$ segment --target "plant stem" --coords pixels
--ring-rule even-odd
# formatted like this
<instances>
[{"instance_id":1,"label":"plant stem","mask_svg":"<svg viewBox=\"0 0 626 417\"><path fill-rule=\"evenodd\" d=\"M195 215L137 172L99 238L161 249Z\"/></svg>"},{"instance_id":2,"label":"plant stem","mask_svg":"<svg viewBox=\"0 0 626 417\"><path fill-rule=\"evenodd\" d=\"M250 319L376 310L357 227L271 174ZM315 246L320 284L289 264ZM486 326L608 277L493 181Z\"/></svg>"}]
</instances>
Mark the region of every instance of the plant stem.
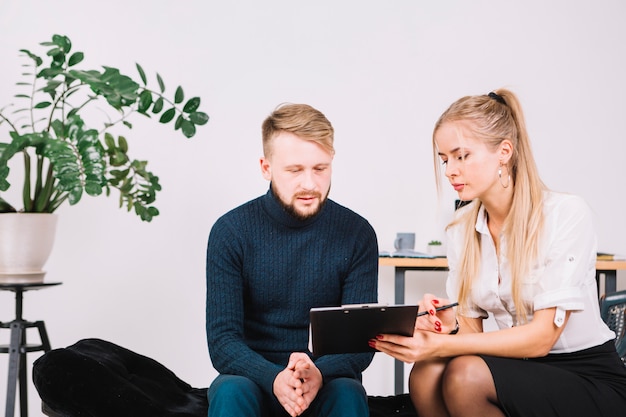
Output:
<instances>
[{"instance_id":1,"label":"plant stem","mask_svg":"<svg viewBox=\"0 0 626 417\"><path fill-rule=\"evenodd\" d=\"M33 202L31 198L31 163L30 156L26 150L23 150L24 166L24 177L23 196L23 201L24 211L28 212L32 211Z\"/></svg>"},{"instance_id":2,"label":"plant stem","mask_svg":"<svg viewBox=\"0 0 626 417\"><path fill-rule=\"evenodd\" d=\"M58 190L57 189L52 197L51 195L50 202L48 208L48 212L52 213L53 212L68 198L69 194L66 192L62 192Z\"/></svg>"},{"instance_id":3,"label":"plant stem","mask_svg":"<svg viewBox=\"0 0 626 417\"><path fill-rule=\"evenodd\" d=\"M50 207L50 203L51 197L55 189L55 184L56 180L53 175L53 169L51 163L48 167L47 173L44 185L41 191L37 196L35 203L35 212L46 212L51 213Z\"/></svg>"}]
</instances>

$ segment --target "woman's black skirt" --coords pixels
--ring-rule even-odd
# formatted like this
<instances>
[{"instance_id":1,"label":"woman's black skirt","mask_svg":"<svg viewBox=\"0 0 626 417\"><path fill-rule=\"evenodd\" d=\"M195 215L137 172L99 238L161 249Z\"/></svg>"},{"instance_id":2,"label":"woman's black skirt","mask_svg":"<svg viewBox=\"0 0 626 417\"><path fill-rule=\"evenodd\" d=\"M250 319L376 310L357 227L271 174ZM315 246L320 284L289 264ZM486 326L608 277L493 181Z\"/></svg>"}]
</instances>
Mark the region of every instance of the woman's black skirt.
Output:
<instances>
[{"instance_id":1,"label":"woman's black skirt","mask_svg":"<svg viewBox=\"0 0 626 417\"><path fill-rule=\"evenodd\" d=\"M500 405L508 417L609 417L626 416L626 368L616 352L614 342L610 341L602 345L576 352L561 354L551 354L545 357L528 359L514 359L481 355L487 364L493 376Z\"/></svg>"}]
</instances>

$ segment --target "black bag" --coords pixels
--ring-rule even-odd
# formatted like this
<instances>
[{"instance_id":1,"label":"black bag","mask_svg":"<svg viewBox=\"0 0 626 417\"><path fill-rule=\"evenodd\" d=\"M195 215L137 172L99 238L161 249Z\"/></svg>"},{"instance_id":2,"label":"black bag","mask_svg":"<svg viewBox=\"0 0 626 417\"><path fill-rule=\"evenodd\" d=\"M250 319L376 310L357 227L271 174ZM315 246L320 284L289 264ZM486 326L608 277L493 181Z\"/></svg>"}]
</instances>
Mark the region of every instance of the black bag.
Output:
<instances>
[{"instance_id":1,"label":"black bag","mask_svg":"<svg viewBox=\"0 0 626 417\"><path fill-rule=\"evenodd\" d=\"M42 409L46 415L54 417L206 417L208 411L207 388L194 388L180 379L170 370L155 360L106 341L98 339L83 339L72 346L51 350L36 360L33 365L33 382L43 402ZM405 395L382 397L368 396L370 417L417 417L409 396Z\"/></svg>"},{"instance_id":2,"label":"black bag","mask_svg":"<svg viewBox=\"0 0 626 417\"><path fill-rule=\"evenodd\" d=\"M400 394L402 395L388 396L368 396L368 402L370 413L370 417L389 417L393 416L400 417L418 417L415 409L410 399L409 394Z\"/></svg>"}]
</instances>

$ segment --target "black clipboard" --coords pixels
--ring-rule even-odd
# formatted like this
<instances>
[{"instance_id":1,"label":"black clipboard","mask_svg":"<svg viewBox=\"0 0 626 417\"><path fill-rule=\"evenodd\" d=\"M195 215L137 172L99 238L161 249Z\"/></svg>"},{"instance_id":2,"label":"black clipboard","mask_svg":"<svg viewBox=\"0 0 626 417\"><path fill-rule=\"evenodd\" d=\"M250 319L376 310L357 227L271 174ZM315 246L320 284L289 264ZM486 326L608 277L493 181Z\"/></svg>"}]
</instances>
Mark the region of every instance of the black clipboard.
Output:
<instances>
[{"instance_id":1,"label":"black clipboard","mask_svg":"<svg viewBox=\"0 0 626 417\"><path fill-rule=\"evenodd\" d=\"M365 304L356 304L337 307L314 308L310 309L310 319L311 343L313 355L318 357L326 354L376 352L368 344L369 340L374 338L379 334L394 334L406 336L412 336L418 311L418 305L395 305Z\"/></svg>"}]
</instances>

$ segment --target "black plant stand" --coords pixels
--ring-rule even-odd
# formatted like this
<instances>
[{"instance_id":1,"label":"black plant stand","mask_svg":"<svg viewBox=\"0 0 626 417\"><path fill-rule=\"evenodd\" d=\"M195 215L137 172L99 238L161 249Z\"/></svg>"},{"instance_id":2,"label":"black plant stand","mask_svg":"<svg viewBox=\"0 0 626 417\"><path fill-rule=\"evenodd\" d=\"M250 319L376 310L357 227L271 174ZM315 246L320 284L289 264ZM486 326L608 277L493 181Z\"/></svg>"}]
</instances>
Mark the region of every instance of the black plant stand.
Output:
<instances>
[{"instance_id":1,"label":"black plant stand","mask_svg":"<svg viewBox=\"0 0 626 417\"><path fill-rule=\"evenodd\" d=\"M0 346L0 353L9 353L9 366L5 417L14 417L16 393L17 387L19 381L21 417L28 417L27 388L28 382L26 370L26 356L27 352L42 351L46 352L51 349L44 322L40 321L31 322L23 320L22 315L23 293L29 290L36 290L62 284L58 282L54 283L28 283L0 284L0 290L15 292L15 320L5 323L0 321L0 328L11 329L9 345ZM26 339L26 328L38 328L41 344L36 345L28 345Z\"/></svg>"}]
</instances>

